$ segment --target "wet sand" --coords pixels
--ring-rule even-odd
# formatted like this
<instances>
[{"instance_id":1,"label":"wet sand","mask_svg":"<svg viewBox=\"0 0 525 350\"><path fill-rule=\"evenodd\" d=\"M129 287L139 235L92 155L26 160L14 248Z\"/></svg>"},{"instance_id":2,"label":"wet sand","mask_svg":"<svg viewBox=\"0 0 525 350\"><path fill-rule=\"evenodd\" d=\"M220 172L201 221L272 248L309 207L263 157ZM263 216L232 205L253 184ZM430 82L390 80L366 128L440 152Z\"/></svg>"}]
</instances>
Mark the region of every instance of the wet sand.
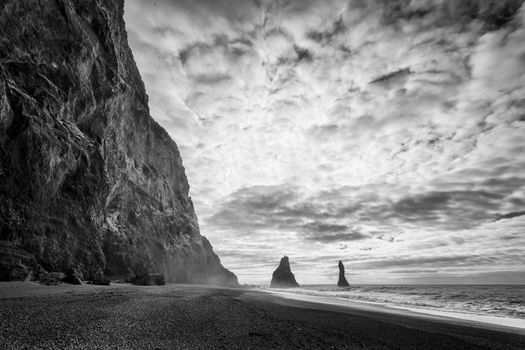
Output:
<instances>
[{"instance_id":1,"label":"wet sand","mask_svg":"<svg viewBox=\"0 0 525 350\"><path fill-rule=\"evenodd\" d=\"M110 287L85 285L79 286L42 286L32 283L0 283L0 349L42 348L49 349L448 349L525 349L525 335L506 328L496 329L479 325L455 322L444 318L430 318L419 315L353 307L344 307L291 299L258 291L238 289L222 289L197 286L172 285L149 287L114 284Z\"/></svg>"}]
</instances>

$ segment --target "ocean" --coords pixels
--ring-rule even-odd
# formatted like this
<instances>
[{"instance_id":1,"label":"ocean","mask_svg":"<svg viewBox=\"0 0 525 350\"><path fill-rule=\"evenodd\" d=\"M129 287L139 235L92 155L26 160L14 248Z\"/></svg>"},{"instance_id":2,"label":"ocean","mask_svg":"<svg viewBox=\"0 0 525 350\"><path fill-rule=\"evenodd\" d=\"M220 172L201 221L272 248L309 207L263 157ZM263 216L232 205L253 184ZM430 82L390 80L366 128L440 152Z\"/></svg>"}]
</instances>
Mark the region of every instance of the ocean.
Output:
<instances>
[{"instance_id":1,"label":"ocean","mask_svg":"<svg viewBox=\"0 0 525 350\"><path fill-rule=\"evenodd\" d=\"M358 285L342 288L332 285L305 285L299 288L279 289L274 290L288 293L301 294L334 298L341 300L347 299L352 301L377 303L386 306L401 308L409 308L413 310L446 312L517 319L525 320L525 285Z\"/></svg>"}]
</instances>

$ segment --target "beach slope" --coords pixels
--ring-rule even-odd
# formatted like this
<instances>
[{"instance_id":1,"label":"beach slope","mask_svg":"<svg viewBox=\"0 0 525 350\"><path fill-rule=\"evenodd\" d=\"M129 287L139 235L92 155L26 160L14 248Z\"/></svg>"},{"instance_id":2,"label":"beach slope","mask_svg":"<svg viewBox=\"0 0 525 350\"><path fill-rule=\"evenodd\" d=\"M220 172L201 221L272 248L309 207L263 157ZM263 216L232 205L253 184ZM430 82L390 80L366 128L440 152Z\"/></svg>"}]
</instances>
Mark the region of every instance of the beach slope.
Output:
<instances>
[{"instance_id":1,"label":"beach slope","mask_svg":"<svg viewBox=\"0 0 525 350\"><path fill-rule=\"evenodd\" d=\"M440 319L432 319L404 314L384 313L288 299L258 291L238 289L224 289L196 286L173 285L146 287L117 284L107 287L85 285L79 286L43 286L33 283L0 283L0 349L36 348L85 349L326 349L525 349L525 335L516 332L463 325Z\"/></svg>"}]
</instances>

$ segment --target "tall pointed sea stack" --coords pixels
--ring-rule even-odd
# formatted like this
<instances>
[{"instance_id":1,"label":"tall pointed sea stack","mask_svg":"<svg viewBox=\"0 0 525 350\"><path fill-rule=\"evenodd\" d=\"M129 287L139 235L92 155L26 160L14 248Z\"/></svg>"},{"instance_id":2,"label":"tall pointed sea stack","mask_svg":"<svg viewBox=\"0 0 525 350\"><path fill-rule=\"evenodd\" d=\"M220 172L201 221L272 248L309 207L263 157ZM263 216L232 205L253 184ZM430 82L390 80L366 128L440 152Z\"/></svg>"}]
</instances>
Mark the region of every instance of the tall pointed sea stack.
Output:
<instances>
[{"instance_id":1,"label":"tall pointed sea stack","mask_svg":"<svg viewBox=\"0 0 525 350\"><path fill-rule=\"evenodd\" d=\"M2 0L0 8L0 211L0 279L22 279L37 271L68 271L73 268L82 273L87 280L102 273L119 278L132 275L163 274L167 282L238 285L236 276L222 266L210 243L201 235L189 191L189 186L178 148L166 131L153 120L149 112L148 97L128 44L123 16L124 0L79 1L75 0Z\"/></svg>"},{"instance_id":2,"label":"tall pointed sea stack","mask_svg":"<svg viewBox=\"0 0 525 350\"><path fill-rule=\"evenodd\" d=\"M338 284L337 282L338 287L348 287L349 285L349 284L345 277L345 269L343 264L341 260L340 260L338 264L339 268L339 277Z\"/></svg>"},{"instance_id":3,"label":"tall pointed sea stack","mask_svg":"<svg viewBox=\"0 0 525 350\"><path fill-rule=\"evenodd\" d=\"M277 269L273 273L271 283L271 288L284 288L299 287L299 284L296 282L295 277L291 270L288 257L284 256L281 260L279 265Z\"/></svg>"}]
</instances>

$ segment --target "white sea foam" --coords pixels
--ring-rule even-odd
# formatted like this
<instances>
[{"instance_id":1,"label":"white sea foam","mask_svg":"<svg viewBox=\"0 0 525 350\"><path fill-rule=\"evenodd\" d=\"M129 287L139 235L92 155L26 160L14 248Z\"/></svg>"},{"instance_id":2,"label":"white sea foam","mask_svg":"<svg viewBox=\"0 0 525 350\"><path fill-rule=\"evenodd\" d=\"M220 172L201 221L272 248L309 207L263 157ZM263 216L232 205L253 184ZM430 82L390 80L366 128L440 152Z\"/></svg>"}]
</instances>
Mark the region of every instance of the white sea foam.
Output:
<instances>
[{"instance_id":1,"label":"white sea foam","mask_svg":"<svg viewBox=\"0 0 525 350\"><path fill-rule=\"evenodd\" d=\"M390 285L384 286L355 286L347 288L340 288L324 285L312 285L299 288L266 290L288 298L345 306L356 306L356 303L365 303L370 307L377 307L408 311L417 313L465 320L521 329L525 329L525 286L467 286L449 285L437 286L425 285L411 286L407 285L399 286Z\"/></svg>"}]
</instances>

